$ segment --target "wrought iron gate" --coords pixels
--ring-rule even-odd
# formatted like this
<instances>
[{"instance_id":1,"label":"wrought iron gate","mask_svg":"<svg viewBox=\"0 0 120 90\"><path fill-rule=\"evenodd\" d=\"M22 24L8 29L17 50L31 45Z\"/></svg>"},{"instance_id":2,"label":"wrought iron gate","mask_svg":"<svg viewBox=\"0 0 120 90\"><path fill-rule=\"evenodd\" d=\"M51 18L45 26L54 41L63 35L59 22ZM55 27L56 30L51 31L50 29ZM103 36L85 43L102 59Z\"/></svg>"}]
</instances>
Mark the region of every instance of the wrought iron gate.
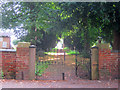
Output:
<instances>
[{"instance_id":1,"label":"wrought iron gate","mask_svg":"<svg viewBox=\"0 0 120 90\"><path fill-rule=\"evenodd\" d=\"M44 55L43 57L39 57L38 55L36 62L36 79L45 80L60 80L64 79L64 65L65 67L64 58L66 56L62 55L58 55L53 54L49 55Z\"/></svg>"},{"instance_id":2,"label":"wrought iron gate","mask_svg":"<svg viewBox=\"0 0 120 90\"><path fill-rule=\"evenodd\" d=\"M37 56L36 65L36 79L43 80L57 80L72 79L77 79L81 78L84 79L90 79L91 75L90 77L91 74L90 73L91 68L90 70L90 56L89 58L81 57L79 56L81 55L65 55L65 53L61 54L63 55L57 53L55 54L45 55L41 56Z\"/></svg>"},{"instance_id":3,"label":"wrought iron gate","mask_svg":"<svg viewBox=\"0 0 120 90\"><path fill-rule=\"evenodd\" d=\"M76 54L75 64L76 62L75 68L75 72L77 77L84 79L91 79L91 51L88 53L88 57L81 56L81 54L77 55Z\"/></svg>"}]
</instances>

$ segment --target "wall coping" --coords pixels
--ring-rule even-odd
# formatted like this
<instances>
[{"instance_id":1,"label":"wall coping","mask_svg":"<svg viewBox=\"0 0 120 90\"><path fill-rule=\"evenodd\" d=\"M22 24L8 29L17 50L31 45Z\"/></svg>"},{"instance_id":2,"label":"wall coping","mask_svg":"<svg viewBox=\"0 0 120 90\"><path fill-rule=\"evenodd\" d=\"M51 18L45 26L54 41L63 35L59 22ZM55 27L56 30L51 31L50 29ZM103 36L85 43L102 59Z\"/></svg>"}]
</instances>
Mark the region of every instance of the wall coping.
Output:
<instances>
[{"instance_id":1,"label":"wall coping","mask_svg":"<svg viewBox=\"0 0 120 90\"><path fill-rule=\"evenodd\" d=\"M0 52L4 51L5 52L16 52L16 50L14 49L0 49Z\"/></svg>"}]
</instances>

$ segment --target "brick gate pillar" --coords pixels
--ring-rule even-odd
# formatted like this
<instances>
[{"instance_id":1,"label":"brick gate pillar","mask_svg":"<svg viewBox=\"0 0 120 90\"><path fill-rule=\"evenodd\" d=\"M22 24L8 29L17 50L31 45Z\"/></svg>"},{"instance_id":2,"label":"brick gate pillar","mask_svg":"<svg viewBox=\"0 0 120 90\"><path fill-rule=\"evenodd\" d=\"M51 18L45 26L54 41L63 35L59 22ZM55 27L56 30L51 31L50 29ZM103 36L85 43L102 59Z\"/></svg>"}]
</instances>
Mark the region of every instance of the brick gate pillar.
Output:
<instances>
[{"instance_id":1,"label":"brick gate pillar","mask_svg":"<svg viewBox=\"0 0 120 90\"><path fill-rule=\"evenodd\" d=\"M99 54L98 47L92 47L91 50L91 55L92 53L91 58L91 78L92 80L96 80L99 79L99 71L97 70L99 70L98 66L98 62Z\"/></svg>"},{"instance_id":2,"label":"brick gate pillar","mask_svg":"<svg viewBox=\"0 0 120 90\"><path fill-rule=\"evenodd\" d=\"M27 80L29 79L29 49L30 43L28 42L19 42L18 45L16 55L16 79L24 80L22 79Z\"/></svg>"},{"instance_id":3,"label":"brick gate pillar","mask_svg":"<svg viewBox=\"0 0 120 90\"><path fill-rule=\"evenodd\" d=\"M2 52L0 50L0 79L2 79Z\"/></svg>"},{"instance_id":4,"label":"brick gate pillar","mask_svg":"<svg viewBox=\"0 0 120 90\"><path fill-rule=\"evenodd\" d=\"M30 80L34 80L35 78L35 67L36 53L36 46L32 45L28 48L30 48L29 53L30 57L29 55L29 78Z\"/></svg>"}]
</instances>

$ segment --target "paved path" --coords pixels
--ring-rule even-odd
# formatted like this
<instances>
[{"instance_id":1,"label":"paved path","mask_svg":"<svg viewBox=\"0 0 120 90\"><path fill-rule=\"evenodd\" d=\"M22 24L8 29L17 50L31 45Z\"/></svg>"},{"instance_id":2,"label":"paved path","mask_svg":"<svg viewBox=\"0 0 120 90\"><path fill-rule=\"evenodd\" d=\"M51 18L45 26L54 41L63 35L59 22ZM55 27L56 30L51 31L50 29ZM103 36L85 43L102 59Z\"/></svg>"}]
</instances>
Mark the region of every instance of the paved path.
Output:
<instances>
[{"instance_id":1,"label":"paved path","mask_svg":"<svg viewBox=\"0 0 120 90\"><path fill-rule=\"evenodd\" d=\"M58 80L60 81L48 80L35 80L37 81L33 80L29 81L31 80L22 80L24 81L20 80L0 80L1 85L2 83L2 88L118 88L118 82L117 80L111 81L105 81L101 80L103 81L97 80L91 80L93 81L89 80L84 80L80 79L82 80L72 81L73 80L67 81L68 80L64 81L62 81Z\"/></svg>"}]
</instances>

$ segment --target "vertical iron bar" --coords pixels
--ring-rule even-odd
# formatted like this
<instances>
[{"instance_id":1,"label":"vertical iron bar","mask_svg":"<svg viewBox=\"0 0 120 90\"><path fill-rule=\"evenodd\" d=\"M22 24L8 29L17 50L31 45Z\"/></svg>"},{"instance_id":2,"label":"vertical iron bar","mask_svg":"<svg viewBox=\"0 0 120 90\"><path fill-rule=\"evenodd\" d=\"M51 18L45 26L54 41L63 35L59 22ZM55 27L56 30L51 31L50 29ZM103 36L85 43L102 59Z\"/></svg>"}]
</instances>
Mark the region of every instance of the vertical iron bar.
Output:
<instances>
[{"instance_id":1,"label":"vertical iron bar","mask_svg":"<svg viewBox=\"0 0 120 90\"><path fill-rule=\"evenodd\" d=\"M36 69L36 79L37 81L38 71L38 62L37 60Z\"/></svg>"},{"instance_id":2,"label":"vertical iron bar","mask_svg":"<svg viewBox=\"0 0 120 90\"><path fill-rule=\"evenodd\" d=\"M24 80L24 75L22 70L22 80Z\"/></svg>"},{"instance_id":3,"label":"vertical iron bar","mask_svg":"<svg viewBox=\"0 0 120 90\"><path fill-rule=\"evenodd\" d=\"M64 52L64 63L65 61L65 50Z\"/></svg>"},{"instance_id":4,"label":"vertical iron bar","mask_svg":"<svg viewBox=\"0 0 120 90\"><path fill-rule=\"evenodd\" d=\"M64 76L65 76L63 72L62 74L62 80L65 80Z\"/></svg>"},{"instance_id":5,"label":"vertical iron bar","mask_svg":"<svg viewBox=\"0 0 120 90\"><path fill-rule=\"evenodd\" d=\"M37 81L38 71L38 64L39 56L37 54L36 63L36 79Z\"/></svg>"},{"instance_id":6,"label":"vertical iron bar","mask_svg":"<svg viewBox=\"0 0 120 90\"><path fill-rule=\"evenodd\" d=\"M76 56L75 59L76 64L75 68L75 72L76 76L78 76L77 73L77 54L74 56Z\"/></svg>"},{"instance_id":7,"label":"vertical iron bar","mask_svg":"<svg viewBox=\"0 0 120 90\"><path fill-rule=\"evenodd\" d=\"M57 61L58 59L58 48L57 50Z\"/></svg>"}]
</instances>

